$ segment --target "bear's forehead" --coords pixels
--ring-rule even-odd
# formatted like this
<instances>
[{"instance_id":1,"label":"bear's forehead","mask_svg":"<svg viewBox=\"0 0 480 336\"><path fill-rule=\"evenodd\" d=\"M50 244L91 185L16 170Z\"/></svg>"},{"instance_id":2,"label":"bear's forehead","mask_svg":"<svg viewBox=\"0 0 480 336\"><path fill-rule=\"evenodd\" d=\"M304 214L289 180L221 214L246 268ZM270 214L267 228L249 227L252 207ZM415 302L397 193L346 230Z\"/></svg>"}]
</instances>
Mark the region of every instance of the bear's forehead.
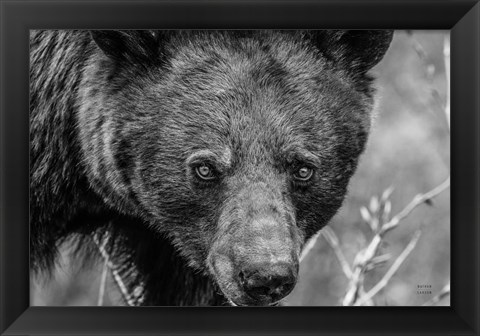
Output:
<instances>
[{"instance_id":1,"label":"bear's forehead","mask_svg":"<svg viewBox=\"0 0 480 336\"><path fill-rule=\"evenodd\" d=\"M343 84L311 50L291 37L280 35L240 39L230 39L224 35L220 38L210 35L200 35L200 41L177 42L170 55L167 66L163 70L161 83L157 88L159 93L169 100L168 106L181 106L181 109L191 109L207 118L215 118L222 115L236 123L262 122L265 118L277 120L283 116L291 118L291 114L297 114L302 111L309 115L312 109L318 110L323 108L322 91L333 91L335 95L344 88L340 88ZM298 121L311 122L302 116Z\"/></svg>"},{"instance_id":2,"label":"bear's forehead","mask_svg":"<svg viewBox=\"0 0 480 336\"><path fill-rule=\"evenodd\" d=\"M321 74L325 65L324 60L316 53L314 48L287 34L274 33L256 34L247 38L237 38L228 33L197 34L185 40L173 40L167 47L169 56L168 63L168 72L179 80L187 83L192 82L198 85L211 86L217 84L219 89L232 88L248 84L266 82L274 80L281 81L287 78L298 83L302 81L312 80Z\"/></svg>"},{"instance_id":3,"label":"bear's forehead","mask_svg":"<svg viewBox=\"0 0 480 336\"><path fill-rule=\"evenodd\" d=\"M279 104L286 107L285 112L306 109L309 105L319 109L324 105L323 97L345 93L355 99L360 100L352 86L352 81L347 79L341 70L332 68L319 51L296 35L268 31L258 32L248 37L239 38L231 32L202 33L191 35L171 41L168 47L168 62L162 73L162 90L173 96L178 95L186 102L190 99L189 105L194 100L194 105L204 103L210 105L234 105L231 111L249 107L251 111L242 111L242 114L262 109L267 112Z\"/></svg>"},{"instance_id":4,"label":"bear's forehead","mask_svg":"<svg viewBox=\"0 0 480 336\"><path fill-rule=\"evenodd\" d=\"M290 36L276 35L230 40L228 36L216 36L212 34L191 38L187 41L174 41L169 52L170 57L156 91L161 97L162 118L167 116L169 120L166 132L174 132L176 137L180 136L197 148L213 146L241 149L242 153L257 152L287 152L293 145L303 148L310 148L314 151L336 139L335 131L344 116L364 109L361 97L334 71L328 68L319 55Z\"/></svg>"}]
</instances>

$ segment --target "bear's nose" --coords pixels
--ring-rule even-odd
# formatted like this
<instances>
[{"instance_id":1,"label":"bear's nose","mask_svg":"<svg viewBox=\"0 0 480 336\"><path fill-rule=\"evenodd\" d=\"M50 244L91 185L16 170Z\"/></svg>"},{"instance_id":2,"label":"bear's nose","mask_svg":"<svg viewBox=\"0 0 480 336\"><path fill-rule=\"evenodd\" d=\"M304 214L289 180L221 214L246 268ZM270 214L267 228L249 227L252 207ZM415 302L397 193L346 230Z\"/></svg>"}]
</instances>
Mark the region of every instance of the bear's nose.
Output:
<instances>
[{"instance_id":1,"label":"bear's nose","mask_svg":"<svg viewBox=\"0 0 480 336\"><path fill-rule=\"evenodd\" d=\"M273 303L281 299L291 292L295 285L296 277L295 267L292 265L284 262L275 264L267 263L257 264L241 270L238 275L239 281L246 294L256 301L260 301L268 303Z\"/></svg>"}]
</instances>

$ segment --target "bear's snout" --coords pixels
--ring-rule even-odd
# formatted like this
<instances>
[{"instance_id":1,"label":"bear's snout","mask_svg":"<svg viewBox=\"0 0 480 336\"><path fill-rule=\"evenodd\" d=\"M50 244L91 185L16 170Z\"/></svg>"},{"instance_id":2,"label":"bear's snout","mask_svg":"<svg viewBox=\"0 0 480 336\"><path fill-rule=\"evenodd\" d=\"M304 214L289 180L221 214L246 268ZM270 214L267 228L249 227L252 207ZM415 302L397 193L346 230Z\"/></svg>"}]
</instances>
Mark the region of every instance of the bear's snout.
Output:
<instances>
[{"instance_id":1,"label":"bear's snout","mask_svg":"<svg viewBox=\"0 0 480 336\"><path fill-rule=\"evenodd\" d=\"M249 297L257 302L274 303L285 297L287 295L292 291L295 285L297 272L296 267L293 263L287 263L283 262L273 263L263 262L265 263L258 263L242 268L238 274L238 281L242 287L243 290Z\"/></svg>"},{"instance_id":2,"label":"bear's snout","mask_svg":"<svg viewBox=\"0 0 480 336\"><path fill-rule=\"evenodd\" d=\"M300 249L303 237L295 221L295 214L290 200L282 190L283 184L271 177L268 182L244 183L224 207L218 221L218 232L210 249L207 261L210 271L225 297L232 303L236 305L263 306L276 304L280 300L287 296L294 288L298 274Z\"/></svg>"},{"instance_id":3,"label":"bear's snout","mask_svg":"<svg viewBox=\"0 0 480 336\"><path fill-rule=\"evenodd\" d=\"M275 304L289 294L295 286L299 267L299 248L298 237L292 233L297 232L284 221L261 218L242 225L235 222L233 230L226 234L221 236L214 245L208 258L214 278L227 298L236 305L246 305L261 306Z\"/></svg>"}]
</instances>

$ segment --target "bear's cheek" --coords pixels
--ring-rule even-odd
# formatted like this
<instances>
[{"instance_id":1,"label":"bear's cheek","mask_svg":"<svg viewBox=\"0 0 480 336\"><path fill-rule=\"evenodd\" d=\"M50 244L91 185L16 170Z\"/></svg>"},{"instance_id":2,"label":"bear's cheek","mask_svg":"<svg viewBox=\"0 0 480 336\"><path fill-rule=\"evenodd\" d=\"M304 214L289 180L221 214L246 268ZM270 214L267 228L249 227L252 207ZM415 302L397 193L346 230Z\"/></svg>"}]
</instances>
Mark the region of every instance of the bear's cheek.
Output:
<instances>
[{"instance_id":1,"label":"bear's cheek","mask_svg":"<svg viewBox=\"0 0 480 336\"><path fill-rule=\"evenodd\" d=\"M181 168L176 168L173 163L160 169L152 164L148 171L146 170L136 184L138 198L148 220L159 231L173 236L183 250L195 250L207 251L211 245L215 235L221 201L224 196L220 185L215 187L202 189L192 187ZM202 262L196 262L205 265L205 257Z\"/></svg>"},{"instance_id":2,"label":"bear's cheek","mask_svg":"<svg viewBox=\"0 0 480 336\"><path fill-rule=\"evenodd\" d=\"M184 173L182 163L175 156L169 157L165 155L160 155L161 149L154 149L149 151L143 150L139 150L138 160L136 166L134 177L131 184L133 189L134 195L138 200L145 216L151 221L156 221L174 225L182 224L189 219L194 219L209 214L208 209L212 208L211 202L207 198L203 198L192 190L191 186Z\"/></svg>"},{"instance_id":3,"label":"bear's cheek","mask_svg":"<svg viewBox=\"0 0 480 336\"><path fill-rule=\"evenodd\" d=\"M328 224L328 223L342 205L346 194L349 176L344 175L340 170L329 170L325 167L324 169L317 172L318 178L315 185L310 186L307 190L293 191L291 195L292 203L296 211L296 221L297 225L301 230L306 241L319 230Z\"/></svg>"}]
</instances>

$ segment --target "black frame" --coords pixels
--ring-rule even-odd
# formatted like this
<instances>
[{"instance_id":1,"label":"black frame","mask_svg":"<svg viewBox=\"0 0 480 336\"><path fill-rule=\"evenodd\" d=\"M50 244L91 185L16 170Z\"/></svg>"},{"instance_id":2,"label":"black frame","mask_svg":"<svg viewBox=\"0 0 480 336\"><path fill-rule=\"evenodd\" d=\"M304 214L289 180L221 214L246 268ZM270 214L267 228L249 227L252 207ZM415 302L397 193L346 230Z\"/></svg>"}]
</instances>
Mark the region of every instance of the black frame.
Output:
<instances>
[{"instance_id":1,"label":"black frame","mask_svg":"<svg viewBox=\"0 0 480 336\"><path fill-rule=\"evenodd\" d=\"M479 177L480 15L480 4L473 0L327 0L233 1L223 0L192 1L116 0L90 1L50 1L0 0L1 43L0 122L1 131L0 168L0 329L1 335L114 334L202 335L231 334L287 335L320 334L447 334L478 335L480 330L479 251ZM29 188L28 119L28 30L37 28L126 28L134 29L147 28L167 29L188 28L252 28L312 29L335 28L451 29L452 187L452 242L451 307L348 307L230 308L185 308L173 307L117 308L95 307L83 308L29 307L28 192Z\"/></svg>"}]
</instances>

